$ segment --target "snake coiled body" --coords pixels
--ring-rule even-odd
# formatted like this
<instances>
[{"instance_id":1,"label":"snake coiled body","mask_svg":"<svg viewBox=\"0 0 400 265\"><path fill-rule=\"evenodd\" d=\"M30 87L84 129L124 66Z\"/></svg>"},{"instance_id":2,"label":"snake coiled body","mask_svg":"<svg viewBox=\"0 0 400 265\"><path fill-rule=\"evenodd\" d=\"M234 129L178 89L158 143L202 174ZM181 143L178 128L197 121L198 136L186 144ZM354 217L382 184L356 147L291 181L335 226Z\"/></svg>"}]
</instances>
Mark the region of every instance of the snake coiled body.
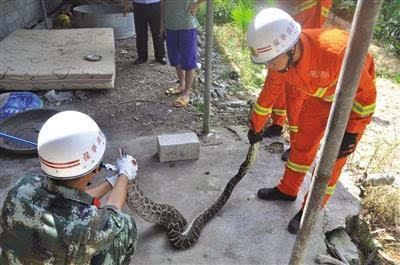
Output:
<instances>
[{"instance_id":1,"label":"snake coiled body","mask_svg":"<svg viewBox=\"0 0 400 265\"><path fill-rule=\"evenodd\" d=\"M165 204L159 204L146 197L135 182L131 183L128 188L128 193L127 204L131 210L148 222L160 225L168 231L168 236L169 240L174 247L181 249L185 249L190 247L196 242L200 235L202 227L212 218L216 215L219 210L225 205L237 184L245 175L256 159L260 143L257 143L250 146L245 160L241 165L236 175L232 178L230 180L216 202L199 215L188 225L186 220L178 210L172 206Z\"/></svg>"}]
</instances>

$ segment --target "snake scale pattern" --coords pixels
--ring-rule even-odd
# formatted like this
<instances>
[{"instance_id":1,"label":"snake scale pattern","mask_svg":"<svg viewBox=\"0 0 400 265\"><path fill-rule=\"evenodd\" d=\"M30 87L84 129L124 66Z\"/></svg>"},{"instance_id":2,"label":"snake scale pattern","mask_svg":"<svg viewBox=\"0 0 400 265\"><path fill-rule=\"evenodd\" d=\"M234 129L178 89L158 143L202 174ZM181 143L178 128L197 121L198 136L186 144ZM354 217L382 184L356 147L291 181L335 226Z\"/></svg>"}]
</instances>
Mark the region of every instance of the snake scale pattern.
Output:
<instances>
[{"instance_id":1,"label":"snake scale pattern","mask_svg":"<svg viewBox=\"0 0 400 265\"><path fill-rule=\"evenodd\" d=\"M220 195L216 202L199 215L189 224L187 222L183 215L174 207L166 204L159 204L146 197L135 181L129 184L128 191L127 206L134 212L146 221L152 223L162 226L168 231L168 237L170 242L175 248L182 249L188 248L196 242L200 235L202 227L212 218L216 215L219 210L223 207L228 200L235 187L245 175L256 159L260 143L250 145L245 161L241 165L236 175L229 181L224 190Z\"/></svg>"}]
</instances>

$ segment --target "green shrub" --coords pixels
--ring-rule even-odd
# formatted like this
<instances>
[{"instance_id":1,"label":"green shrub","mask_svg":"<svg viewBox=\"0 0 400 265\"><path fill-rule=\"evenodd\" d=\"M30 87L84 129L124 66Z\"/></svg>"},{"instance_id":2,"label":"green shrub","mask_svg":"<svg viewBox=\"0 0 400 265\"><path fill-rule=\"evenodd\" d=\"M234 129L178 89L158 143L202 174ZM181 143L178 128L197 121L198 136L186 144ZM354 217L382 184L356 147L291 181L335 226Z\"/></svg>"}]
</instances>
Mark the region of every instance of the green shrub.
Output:
<instances>
[{"instance_id":1,"label":"green shrub","mask_svg":"<svg viewBox=\"0 0 400 265\"><path fill-rule=\"evenodd\" d=\"M238 0L238 3L236 7L232 10L231 15L234 24L238 27L240 31L241 39L242 44L241 45L243 50L245 47L245 37L249 23L254 16L255 15L254 2L253 0Z\"/></svg>"},{"instance_id":2,"label":"green shrub","mask_svg":"<svg viewBox=\"0 0 400 265\"><path fill-rule=\"evenodd\" d=\"M385 0L383 3L380 14L375 29L374 36L376 41L380 44L392 51L397 55L400 55L400 0Z\"/></svg>"},{"instance_id":3,"label":"green shrub","mask_svg":"<svg viewBox=\"0 0 400 265\"><path fill-rule=\"evenodd\" d=\"M235 8L237 1L235 0L215 0L214 3L214 20L215 24L221 24L228 23L232 22L231 13L231 11ZM206 23L206 2L203 3L205 4L200 5L198 10L197 17L198 20L201 25L205 25Z\"/></svg>"},{"instance_id":4,"label":"green shrub","mask_svg":"<svg viewBox=\"0 0 400 265\"><path fill-rule=\"evenodd\" d=\"M241 33L239 29L231 23L227 24L221 25L216 25L214 28L214 34L215 34L217 43L219 43L219 48L222 52L227 62L233 65L233 68L238 70L239 72L241 83L245 88L253 90L261 88L264 82L265 76L265 66L253 64L250 58L250 51L247 49L242 50L239 44L241 40L240 39Z\"/></svg>"},{"instance_id":5,"label":"green shrub","mask_svg":"<svg viewBox=\"0 0 400 265\"><path fill-rule=\"evenodd\" d=\"M378 20L374 30L374 40L380 45L395 53L396 55L400 55L400 0L384 0L383 2ZM333 3L331 11L336 15L350 22L352 21L357 2L356 0L333 0Z\"/></svg>"},{"instance_id":6,"label":"green shrub","mask_svg":"<svg viewBox=\"0 0 400 265\"><path fill-rule=\"evenodd\" d=\"M350 22L352 21L353 15L357 4L357 0L333 0L331 11L332 12L336 15Z\"/></svg>"},{"instance_id":7,"label":"green shrub","mask_svg":"<svg viewBox=\"0 0 400 265\"><path fill-rule=\"evenodd\" d=\"M215 0L215 6L216 4L214 15L215 23L218 24L230 23L232 21L231 17L231 13L233 9L234 9L236 5L236 1L230 0Z\"/></svg>"}]
</instances>

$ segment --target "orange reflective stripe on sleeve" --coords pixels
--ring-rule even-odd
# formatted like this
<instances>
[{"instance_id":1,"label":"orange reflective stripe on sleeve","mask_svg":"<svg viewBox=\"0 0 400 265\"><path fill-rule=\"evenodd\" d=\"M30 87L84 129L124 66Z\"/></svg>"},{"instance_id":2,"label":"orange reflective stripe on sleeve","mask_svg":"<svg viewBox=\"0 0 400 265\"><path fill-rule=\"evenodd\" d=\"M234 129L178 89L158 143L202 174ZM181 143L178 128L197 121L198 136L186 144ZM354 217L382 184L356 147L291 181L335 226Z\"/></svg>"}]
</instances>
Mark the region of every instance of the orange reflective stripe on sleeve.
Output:
<instances>
[{"instance_id":1,"label":"orange reflective stripe on sleeve","mask_svg":"<svg viewBox=\"0 0 400 265\"><path fill-rule=\"evenodd\" d=\"M290 132L297 133L298 131L298 126L292 125L294 126L289 126L289 128Z\"/></svg>"},{"instance_id":2,"label":"orange reflective stripe on sleeve","mask_svg":"<svg viewBox=\"0 0 400 265\"><path fill-rule=\"evenodd\" d=\"M276 115L281 116L285 116L286 114L286 110L284 109L276 109L272 108L272 113L274 113Z\"/></svg>"},{"instance_id":3,"label":"orange reflective stripe on sleeve","mask_svg":"<svg viewBox=\"0 0 400 265\"><path fill-rule=\"evenodd\" d=\"M257 114L261 116L266 116L272 113L272 108L265 108L261 106L257 103L254 106L253 111Z\"/></svg>"},{"instance_id":4,"label":"orange reflective stripe on sleeve","mask_svg":"<svg viewBox=\"0 0 400 265\"><path fill-rule=\"evenodd\" d=\"M374 113L376 105L376 103L375 103L368 105L363 105L355 100L353 104L352 110L356 113L360 115L361 116L368 116Z\"/></svg>"}]
</instances>

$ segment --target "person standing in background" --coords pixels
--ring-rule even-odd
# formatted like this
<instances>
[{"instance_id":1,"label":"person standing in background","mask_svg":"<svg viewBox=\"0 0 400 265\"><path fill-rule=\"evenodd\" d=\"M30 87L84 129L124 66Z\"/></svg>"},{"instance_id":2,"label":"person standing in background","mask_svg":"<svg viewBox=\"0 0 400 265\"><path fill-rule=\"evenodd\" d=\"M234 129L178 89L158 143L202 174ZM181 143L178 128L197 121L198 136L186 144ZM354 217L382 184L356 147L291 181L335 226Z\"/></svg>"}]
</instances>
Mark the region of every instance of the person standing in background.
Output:
<instances>
[{"instance_id":1,"label":"person standing in background","mask_svg":"<svg viewBox=\"0 0 400 265\"><path fill-rule=\"evenodd\" d=\"M148 58L148 25L150 28L153 40L154 53L156 61L163 65L167 63L165 58L164 37L160 35L160 27L161 15L160 0L133 0L134 14L134 19L136 34L136 42L137 52L138 58L134 62L135 65L138 65L147 62ZM124 14L128 8L128 0L124 0Z\"/></svg>"},{"instance_id":2,"label":"person standing in background","mask_svg":"<svg viewBox=\"0 0 400 265\"><path fill-rule=\"evenodd\" d=\"M167 89L165 94L170 94L172 95L179 94L179 96L176 100L174 106L177 107L186 107L190 101L190 96L195 69L197 68L197 28L199 24L196 18L198 4L205 0L161 0L161 24L160 32L162 36L166 35L166 40L170 65L175 67L179 81L179 86Z\"/></svg>"}]
</instances>

